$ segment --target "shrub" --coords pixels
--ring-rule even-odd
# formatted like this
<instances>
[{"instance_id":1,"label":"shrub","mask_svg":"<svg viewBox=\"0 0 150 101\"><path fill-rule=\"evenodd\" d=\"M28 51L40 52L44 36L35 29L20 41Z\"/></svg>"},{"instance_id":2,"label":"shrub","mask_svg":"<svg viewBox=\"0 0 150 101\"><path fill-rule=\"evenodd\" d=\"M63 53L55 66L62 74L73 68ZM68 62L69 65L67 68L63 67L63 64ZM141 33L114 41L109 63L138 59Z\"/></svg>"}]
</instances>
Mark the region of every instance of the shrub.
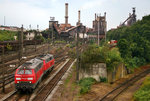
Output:
<instances>
[{"instance_id":1,"label":"shrub","mask_svg":"<svg viewBox=\"0 0 150 101\"><path fill-rule=\"evenodd\" d=\"M45 42L46 41L44 37L39 35L34 38L37 40L42 40L42 42Z\"/></svg>"},{"instance_id":2,"label":"shrub","mask_svg":"<svg viewBox=\"0 0 150 101\"><path fill-rule=\"evenodd\" d=\"M116 67L123 61L121 57L120 53L117 48L114 48L112 49L106 53L106 57L105 60L107 67L108 70L112 70Z\"/></svg>"},{"instance_id":3,"label":"shrub","mask_svg":"<svg viewBox=\"0 0 150 101\"><path fill-rule=\"evenodd\" d=\"M88 92L90 89L92 84L96 83L96 80L94 78L90 77L86 78L84 78L79 81L79 86L81 87L80 92L80 94L84 94Z\"/></svg>"},{"instance_id":4,"label":"shrub","mask_svg":"<svg viewBox=\"0 0 150 101\"><path fill-rule=\"evenodd\" d=\"M68 44L64 47L70 47L72 45Z\"/></svg>"},{"instance_id":5,"label":"shrub","mask_svg":"<svg viewBox=\"0 0 150 101\"><path fill-rule=\"evenodd\" d=\"M72 49L68 51L68 55L72 58L76 58L76 51L74 47L73 49Z\"/></svg>"},{"instance_id":6,"label":"shrub","mask_svg":"<svg viewBox=\"0 0 150 101\"><path fill-rule=\"evenodd\" d=\"M98 77L100 78L100 82L107 82L107 78L105 77Z\"/></svg>"},{"instance_id":7,"label":"shrub","mask_svg":"<svg viewBox=\"0 0 150 101\"><path fill-rule=\"evenodd\" d=\"M8 45L6 46L8 50L12 50L12 46L10 44L6 44Z\"/></svg>"}]
</instances>

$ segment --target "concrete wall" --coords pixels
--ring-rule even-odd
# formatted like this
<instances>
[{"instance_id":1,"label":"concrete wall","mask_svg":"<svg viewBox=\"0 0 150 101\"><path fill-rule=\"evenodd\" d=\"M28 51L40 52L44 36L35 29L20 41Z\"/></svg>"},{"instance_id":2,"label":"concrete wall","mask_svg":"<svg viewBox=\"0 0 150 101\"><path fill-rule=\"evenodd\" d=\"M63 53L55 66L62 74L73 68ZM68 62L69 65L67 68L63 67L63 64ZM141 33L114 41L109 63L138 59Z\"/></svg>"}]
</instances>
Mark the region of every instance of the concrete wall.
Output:
<instances>
[{"instance_id":1,"label":"concrete wall","mask_svg":"<svg viewBox=\"0 0 150 101\"><path fill-rule=\"evenodd\" d=\"M96 79L98 81L100 81L100 77L104 77L107 78L108 82L114 82L114 81L124 77L127 73L127 71L124 65L125 64L120 63L122 64L119 64L116 68L115 67L113 71L107 71L106 64L104 63L96 63L98 64L91 65L90 68L86 69L87 68L80 68L79 73L79 79L81 79L87 77L92 77ZM87 66L90 64L86 64Z\"/></svg>"},{"instance_id":2,"label":"concrete wall","mask_svg":"<svg viewBox=\"0 0 150 101\"><path fill-rule=\"evenodd\" d=\"M79 80L80 79L87 77L92 77L96 79L98 81L100 81L100 77L106 77L107 79L107 73L106 64L104 63L96 63L98 64L91 65L90 68L86 69L84 68L80 68L79 76Z\"/></svg>"},{"instance_id":3,"label":"concrete wall","mask_svg":"<svg viewBox=\"0 0 150 101\"><path fill-rule=\"evenodd\" d=\"M108 82L113 82L119 79L124 77L127 73L127 71L124 65L125 64L120 63L122 64L120 64L112 71L108 71L108 76L107 74L108 80Z\"/></svg>"}]
</instances>

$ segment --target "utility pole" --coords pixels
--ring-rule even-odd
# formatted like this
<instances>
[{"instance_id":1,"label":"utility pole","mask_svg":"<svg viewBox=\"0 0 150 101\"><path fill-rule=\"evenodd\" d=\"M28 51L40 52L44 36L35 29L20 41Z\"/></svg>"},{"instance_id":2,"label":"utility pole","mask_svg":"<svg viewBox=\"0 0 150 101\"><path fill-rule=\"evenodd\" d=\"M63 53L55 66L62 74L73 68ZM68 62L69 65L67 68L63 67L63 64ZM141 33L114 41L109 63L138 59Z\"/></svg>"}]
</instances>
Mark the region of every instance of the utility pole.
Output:
<instances>
[{"instance_id":1,"label":"utility pole","mask_svg":"<svg viewBox=\"0 0 150 101\"><path fill-rule=\"evenodd\" d=\"M22 24L21 31L21 35L20 39L21 45L21 59L23 55L23 26Z\"/></svg>"},{"instance_id":2,"label":"utility pole","mask_svg":"<svg viewBox=\"0 0 150 101\"><path fill-rule=\"evenodd\" d=\"M106 39L107 27L106 16L106 12L104 13L105 21L105 41L106 43Z\"/></svg>"},{"instance_id":3,"label":"utility pole","mask_svg":"<svg viewBox=\"0 0 150 101\"><path fill-rule=\"evenodd\" d=\"M99 23L100 19L98 17L98 47L99 45Z\"/></svg>"},{"instance_id":4,"label":"utility pole","mask_svg":"<svg viewBox=\"0 0 150 101\"><path fill-rule=\"evenodd\" d=\"M83 26L83 43L85 43L85 36L86 28L87 27Z\"/></svg>"},{"instance_id":5,"label":"utility pole","mask_svg":"<svg viewBox=\"0 0 150 101\"><path fill-rule=\"evenodd\" d=\"M80 66L79 61L79 41L78 43L79 39L79 30L80 26L78 27L77 28L77 34L76 47L77 60L76 65L76 71L77 71L76 76L76 80L78 83L79 79L79 64Z\"/></svg>"},{"instance_id":6,"label":"utility pole","mask_svg":"<svg viewBox=\"0 0 150 101\"><path fill-rule=\"evenodd\" d=\"M53 27L54 23L52 23L52 43L54 46L54 38L53 33L54 35Z\"/></svg>"},{"instance_id":7,"label":"utility pole","mask_svg":"<svg viewBox=\"0 0 150 101\"><path fill-rule=\"evenodd\" d=\"M21 61L23 53L23 26L22 24L21 31L19 30L18 34L19 46L19 52L17 53L19 53L18 57L19 61L19 66L21 63Z\"/></svg>"},{"instance_id":8,"label":"utility pole","mask_svg":"<svg viewBox=\"0 0 150 101\"><path fill-rule=\"evenodd\" d=\"M5 15L4 17L4 27L5 25Z\"/></svg>"},{"instance_id":9,"label":"utility pole","mask_svg":"<svg viewBox=\"0 0 150 101\"><path fill-rule=\"evenodd\" d=\"M50 50L50 32L48 34L48 54ZM50 31L50 27L49 30Z\"/></svg>"},{"instance_id":10,"label":"utility pole","mask_svg":"<svg viewBox=\"0 0 150 101\"><path fill-rule=\"evenodd\" d=\"M106 43L106 39L107 29L107 22L105 22L105 41Z\"/></svg>"},{"instance_id":11,"label":"utility pole","mask_svg":"<svg viewBox=\"0 0 150 101\"><path fill-rule=\"evenodd\" d=\"M56 17L50 17L50 19L52 22L51 28L52 30L52 37L51 35L52 39L52 44L54 44L54 34L53 36L54 32L53 30L55 29L53 29L55 18Z\"/></svg>"},{"instance_id":12,"label":"utility pole","mask_svg":"<svg viewBox=\"0 0 150 101\"><path fill-rule=\"evenodd\" d=\"M37 25L37 30L35 34L35 51L36 53L36 43L37 39L36 38L37 38L39 25Z\"/></svg>"},{"instance_id":13,"label":"utility pole","mask_svg":"<svg viewBox=\"0 0 150 101\"><path fill-rule=\"evenodd\" d=\"M31 25L30 23L29 28L31 31Z\"/></svg>"},{"instance_id":14,"label":"utility pole","mask_svg":"<svg viewBox=\"0 0 150 101\"><path fill-rule=\"evenodd\" d=\"M2 47L2 63L3 73L2 77L3 79L3 84L2 91L4 94L5 90L5 80L4 75L5 75L4 62L4 44Z\"/></svg>"}]
</instances>

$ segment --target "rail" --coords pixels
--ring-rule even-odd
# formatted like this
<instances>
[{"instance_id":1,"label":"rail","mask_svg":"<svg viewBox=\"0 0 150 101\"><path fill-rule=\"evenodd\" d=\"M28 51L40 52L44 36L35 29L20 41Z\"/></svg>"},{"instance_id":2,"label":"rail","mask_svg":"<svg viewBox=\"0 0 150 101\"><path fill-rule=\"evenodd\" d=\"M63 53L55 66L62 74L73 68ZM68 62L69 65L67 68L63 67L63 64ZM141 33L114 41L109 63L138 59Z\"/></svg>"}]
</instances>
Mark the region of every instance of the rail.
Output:
<instances>
[{"instance_id":1,"label":"rail","mask_svg":"<svg viewBox=\"0 0 150 101\"><path fill-rule=\"evenodd\" d=\"M112 101L124 91L134 83L145 76L149 73L150 73L150 69L146 69L148 70L145 70L142 72L136 75L123 83L117 87L113 89L113 90L106 94L101 98L99 98L99 97L94 100L95 101Z\"/></svg>"}]
</instances>

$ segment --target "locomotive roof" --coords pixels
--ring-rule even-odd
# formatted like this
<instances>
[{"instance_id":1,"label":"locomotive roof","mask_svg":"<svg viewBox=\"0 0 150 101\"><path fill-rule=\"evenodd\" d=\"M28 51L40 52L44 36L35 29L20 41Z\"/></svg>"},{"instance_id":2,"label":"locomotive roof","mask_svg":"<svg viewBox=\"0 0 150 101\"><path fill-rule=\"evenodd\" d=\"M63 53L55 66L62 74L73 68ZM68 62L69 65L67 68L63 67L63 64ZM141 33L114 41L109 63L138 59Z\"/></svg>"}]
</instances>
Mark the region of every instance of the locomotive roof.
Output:
<instances>
[{"instance_id":1,"label":"locomotive roof","mask_svg":"<svg viewBox=\"0 0 150 101\"><path fill-rule=\"evenodd\" d=\"M48 58L53 57L53 55L51 54L46 54L42 55L39 55L38 59L39 57L39 59L46 60Z\"/></svg>"},{"instance_id":2,"label":"locomotive roof","mask_svg":"<svg viewBox=\"0 0 150 101\"><path fill-rule=\"evenodd\" d=\"M20 66L19 65L19 69L35 69L33 68L38 67L36 66L43 62L42 60L35 58L34 59L30 59L32 60L27 61L23 64Z\"/></svg>"}]
</instances>

